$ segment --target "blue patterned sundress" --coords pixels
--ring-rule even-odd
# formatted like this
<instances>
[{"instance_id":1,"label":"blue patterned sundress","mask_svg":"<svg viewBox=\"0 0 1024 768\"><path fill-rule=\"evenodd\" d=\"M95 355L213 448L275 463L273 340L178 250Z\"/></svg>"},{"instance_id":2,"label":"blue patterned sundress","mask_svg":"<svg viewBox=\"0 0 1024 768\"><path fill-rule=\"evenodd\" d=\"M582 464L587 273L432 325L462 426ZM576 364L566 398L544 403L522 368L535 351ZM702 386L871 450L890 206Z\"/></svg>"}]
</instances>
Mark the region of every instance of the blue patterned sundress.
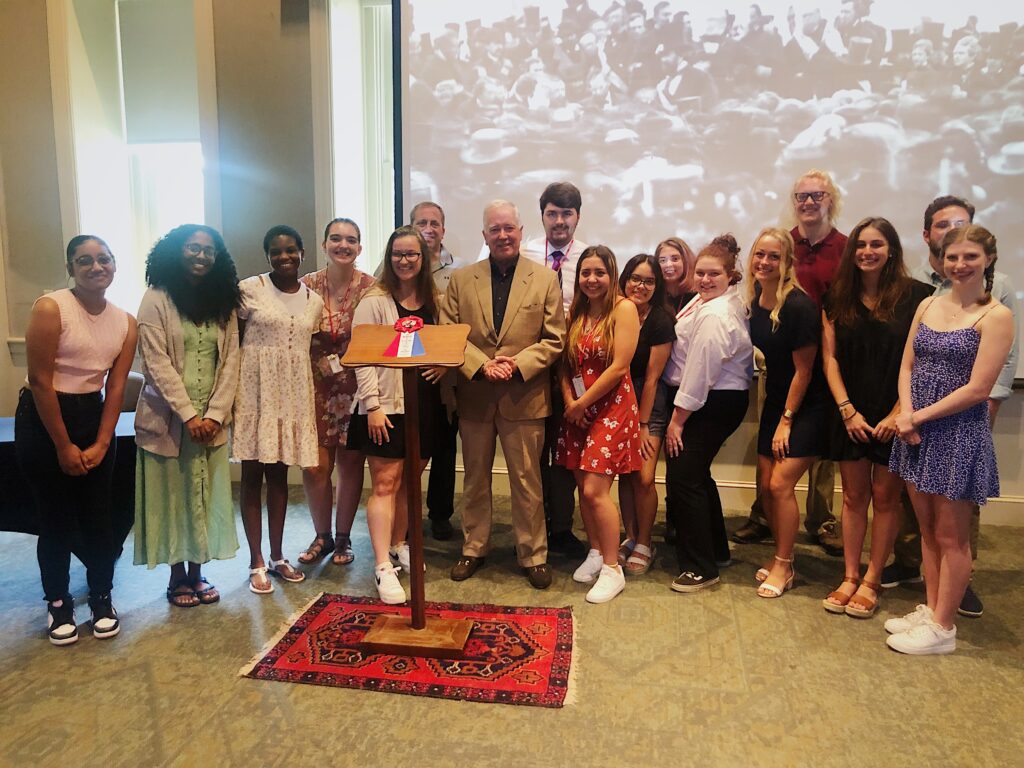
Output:
<instances>
[{"instance_id":1,"label":"blue patterned sundress","mask_svg":"<svg viewBox=\"0 0 1024 768\"><path fill-rule=\"evenodd\" d=\"M987 403L983 401L963 411L921 424L918 430L921 438L920 445L913 446L896 439L888 467L921 492L940 495L953 500L964 500L984 505L989 497L999 497L999 480L993 441L989 421ZM918 410L938 401L969 381L980 343L980 333L973 327L937 332L920 321L913 343L915 359L911 377L911 394L913 409Z\"/></svg>"}]
</instances>

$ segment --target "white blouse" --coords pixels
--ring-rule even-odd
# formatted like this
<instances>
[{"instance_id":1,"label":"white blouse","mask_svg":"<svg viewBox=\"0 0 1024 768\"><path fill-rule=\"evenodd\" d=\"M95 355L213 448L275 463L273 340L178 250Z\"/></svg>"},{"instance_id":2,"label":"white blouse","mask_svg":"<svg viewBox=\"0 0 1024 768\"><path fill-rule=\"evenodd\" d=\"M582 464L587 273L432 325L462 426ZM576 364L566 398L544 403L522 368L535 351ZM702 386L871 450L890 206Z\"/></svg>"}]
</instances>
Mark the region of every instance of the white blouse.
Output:
<instances>
[{"instance_id":1,"label":"white blouse","mask_svg":"<svg viewBox=\"0 0 1024 768\"><path fill-rule=\"evenodd\" d=\"M753 374L753 349L750 337L748 316L738 288L734 285L729 287L723 295L705 302L697 295L676 316L676 340L662 378L670 386L679 388L674 404L691 412L697 411L704 406L709 390L748 390Z\"/></svg>"}]
</instances>

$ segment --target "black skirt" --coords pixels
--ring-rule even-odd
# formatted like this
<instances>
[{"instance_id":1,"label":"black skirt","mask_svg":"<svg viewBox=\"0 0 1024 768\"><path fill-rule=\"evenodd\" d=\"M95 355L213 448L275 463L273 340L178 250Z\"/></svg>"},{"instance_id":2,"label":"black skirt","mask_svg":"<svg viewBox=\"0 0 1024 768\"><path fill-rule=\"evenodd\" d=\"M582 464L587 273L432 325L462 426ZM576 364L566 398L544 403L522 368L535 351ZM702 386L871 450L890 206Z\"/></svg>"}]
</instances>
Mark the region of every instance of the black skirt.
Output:
<instances>
[{"instance_id":1,"label":"black skirt","mask_svg":"<svg viewBox=\"0 0 1024 768\"><path fill-rule=\"evenodd\" d=\"M347 448L361 451L366 456L394 459L404 459L406 447L405 414L390 414L386 416L394 427L388 430L390 440L379 445L370 438L368 431L368 419L367 415L357 413L352 415L347 436ZM421 414L419 429L420 459L426 460L431 457L434 409L428 408L425 413Z\"/></svg>"}]
</instances>

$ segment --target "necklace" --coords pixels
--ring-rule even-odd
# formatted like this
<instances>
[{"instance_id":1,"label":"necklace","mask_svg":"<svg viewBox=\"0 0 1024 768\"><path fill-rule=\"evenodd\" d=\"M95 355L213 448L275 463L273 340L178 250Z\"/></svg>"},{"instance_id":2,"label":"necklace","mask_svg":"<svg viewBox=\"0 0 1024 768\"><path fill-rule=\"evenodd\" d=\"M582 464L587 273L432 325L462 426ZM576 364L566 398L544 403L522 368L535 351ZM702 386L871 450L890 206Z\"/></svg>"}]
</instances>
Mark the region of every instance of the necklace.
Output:
<instances>
[{"instance_id":1,"label":"necklace","mask_svg":"<svg viewBox=\"0 0 1024 768\"><path fill-rule=\"evenodd\" d=\"M638 312L640 325L641 324L642 326L649 315L651 311L651 306L649 302L644 309L640 312Z\"/></svg>"}]
</instances>

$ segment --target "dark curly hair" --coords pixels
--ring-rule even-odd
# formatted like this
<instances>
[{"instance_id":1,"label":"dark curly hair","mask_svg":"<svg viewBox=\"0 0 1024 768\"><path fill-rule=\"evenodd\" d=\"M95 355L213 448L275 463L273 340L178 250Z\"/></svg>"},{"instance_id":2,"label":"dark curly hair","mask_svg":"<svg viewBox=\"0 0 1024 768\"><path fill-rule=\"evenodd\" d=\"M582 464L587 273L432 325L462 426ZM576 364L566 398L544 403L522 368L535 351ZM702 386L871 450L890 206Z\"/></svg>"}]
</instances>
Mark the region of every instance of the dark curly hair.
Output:
<instances>
[{"instance_id":1,"label":"dark curly hair","mask_svg":"<svg viewBox=\"0 0 1024 768\"><path fill-rule=\"evenodd\" d=\"M146 269L146 282L149 287L165 289L180 314L195 323L203 323L213 320L224 326L233 311L240 305L240 295L235 265L219 232L208 226L196 224L183 224L171 230L154 245L147 258ZM196 284L189 281L183 259L183 251L186 241L197 232L202 232L210 236L213 241L216 251L214 263L208 274Z\"/></svg>"}]
</instances>

